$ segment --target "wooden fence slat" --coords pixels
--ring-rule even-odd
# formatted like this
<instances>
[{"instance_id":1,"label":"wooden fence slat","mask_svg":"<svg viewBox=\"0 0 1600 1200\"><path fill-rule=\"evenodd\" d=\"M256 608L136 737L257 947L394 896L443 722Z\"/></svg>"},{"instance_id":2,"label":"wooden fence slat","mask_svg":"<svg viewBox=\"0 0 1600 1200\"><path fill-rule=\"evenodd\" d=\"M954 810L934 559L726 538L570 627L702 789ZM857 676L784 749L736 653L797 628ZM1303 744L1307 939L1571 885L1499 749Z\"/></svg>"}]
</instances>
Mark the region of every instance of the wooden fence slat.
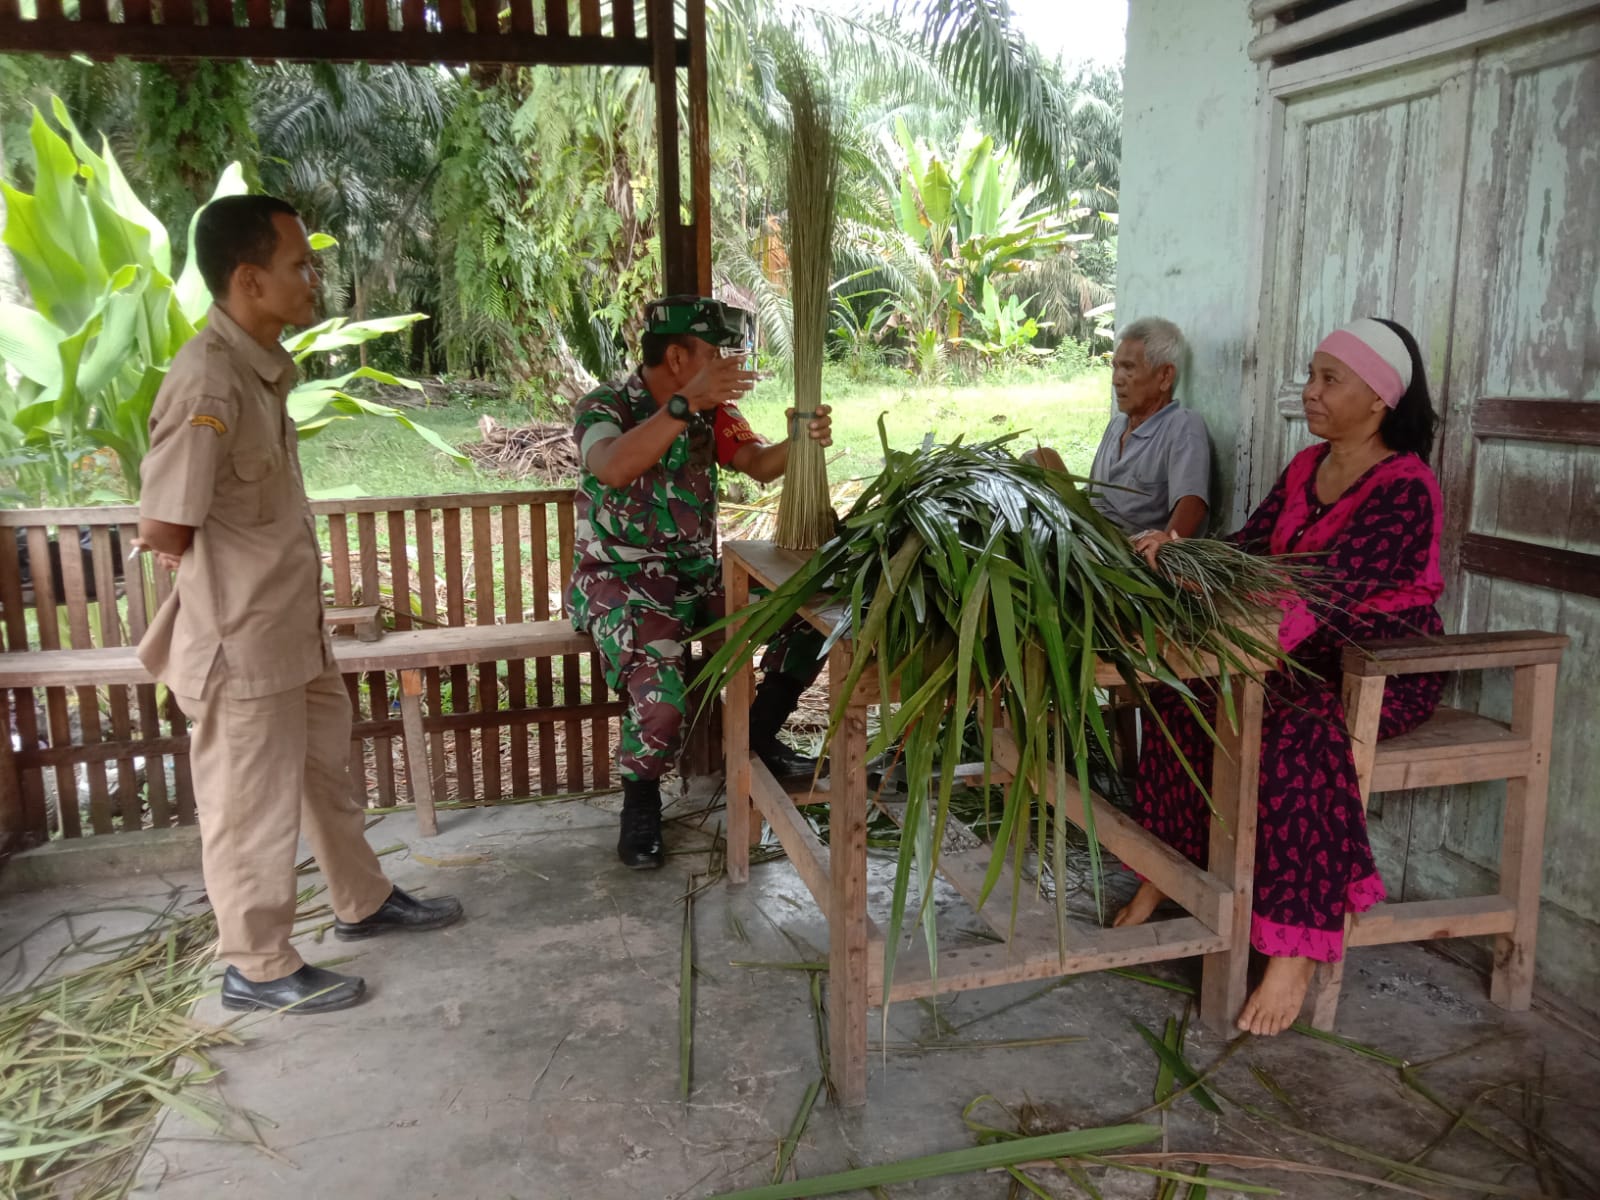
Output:
<instances>
[{"instance_id":1,"label":"wooden fence slat","mask_svg":"<svg viewBox=\"0 0 1600 1200\"><path fill-rule=\"evenodd\" d=\"M207 23L208 27L231 27L233 23L233 5L231 0L206 0ZM105 0L98 0L103 6Z\"/></svg>"},{"instance_id":2,"label":"wooden fence slat","mask_svg":"<svg viewBox=\"0 0 1600 1200\"><path fill-rule=\"evenodd\" d=\"M310 0L285 0L285 28L307 30L312 28L312 12Z\"/></svg>"},{"instance_id":3,"label":"wooden fence slat","mask_svg":"<svg viewBox=\"0 0 1600 1200\"><path fill-rule=\"evenodd\" d=\"M196 824L196 801L189 754L175 755L173 761L175 784L175 793L173 806L178 825ZM169 692L165 706L170 736L188 736L187 719Z\"/></svg>"},{"instance_id":4,"label":"wooden fence slat","mask_svg":"<svg viewBox=\"0 0 1600 1200\"><path fill-rule=\"evenodd\" d=\"M438 9L441 26L444 32L449 33L461 32L463 25L462 0L440 0Z\"/></svg>"},{"instance_id":5,"label":"wooden fence slat","mask_svg":"<svg viewBox=\"0 0 1600 1200\"><path fill-rule=\"evenodd\" d=\"M371 512L357 513L357 549L361 574L360 604L367 605L383 604L382 583L379 565L376 514ZM392 738L382 736L374 738L371 752L374 764L379 807L389 807L395 804L395 745ZM373 720L386 720L390 714L389 678L386 672L378 671L367 674L368 713ZM363 788L363 803L367 796Z\"/></svg>"},{"instance_id":6,"label":"wooden fence slat","mask_svg":"<svg viewBox=\"0 0 1600 1200\"><path fill-rule=\"evenodd\" d=\"M570 20L568 0L545 0L546 32L549 36L565 37L570 35Z\"/></svg>"},{"instance_id":7,"label":"wooden fence slat","mask_svg":"<svg viewBox=\"0 0 1600 1200\"><path fill-rule=\"evenodd\" d=\"M551 614L547 508L542 503L530 506L529 552L532 565L533 592L532 597L535 620L549 620ZM551 722L538 725L541 793L553 794L559 790L555 741L555 727ZM549 709L554 703L552 662L548 659L539 659L535 665L535 702L540 708Z\"/></svg>"},{"instance_id":8,"label":"wooden fence slat","mask_svg":"<svg viewBox=\"0 0 1600 1200\"><path fill-rule=\"evenodd\" d=\"M502 506L501 525L503 557L502 575L505 582L504 614L507 623L521 623L524 619L520 514L520 508L513 503ZM510 737L511 794L517 796L530 795L529 752L530 728L513 726ZM527 707L526 666L521 660L507 663L506 686L506 709L514 712Z\"/></svg>"},{"instance_id":9,"label":"wooden fence slat","mask_svg":"<svg viewBox=\"0 0 1600 1200\"><path fill-rule=\"evenodd\" d=\"M191 0L161 0L161 23L165 26L175 26L182 27L194 25L194 14Z\"/></svg>"},{"instance_id":10,"label":"wooden fence slat","mask_svg":"<svg viewBox=\"0 0 1600 1200\"><path fill-rule=\"evenodd\" d=\"M500 5L499 0L473 0L474 32L482 36L497 36L500 32L499 11Z\"/></svg>"},{"instance_id":11,"label":"wooden fence slat","mask_svg":"<svg viewBox=\"0 0 1600 1200\"><path fill-rule=\"evenodd\" d=\"M61 649L57 602L51 568L49 532L45 526L31 526L27 534L40 649ZM69 766L58 766L55 771L60 829L64 837L80 837L81 827L78 809L75 771ZM54 746L71 745L72 737L66 692L60 688L49 688L45 690L50 744Z\"/></svg>"},{"instance_id":12,"label":"wooden fence slat","mask_svg":"<svg viewBox=\"0 0 1600 1200\"><path fill-rule=\"evenodd\" d=\"M330 562L334 583L334 603L338 606L349 606L354 604L352 588L352 576L347 521L343 514L330 514L329 519Z\"/></svg>"},{"instance_id":13,"label":"wooden fence slat","mask_svg":"<svg viewBox=\"0 0 1600 1200\"><path fill-rule=\"evenodd\" d=\"M426 9L424 0L402 0L401 13L403 29L408 32L421 32L426 30Z\"/></svg>"},{"instance_id":14,"label":"wooden fence slat","mask_svg":"<svg viewBox=\"0 0 1600 1200\"><path fill-rule=\"evenodd\" d=\"M342 31L351 29L351 5L350 0L325 0L324 13L324 20L325 28L331 31Z\"/></svg>"},{"instance_id":15,"label":"wooden fence slat","mask_svg":"<svg viewBox=\"0 0 1600 1200\"><path fill-rule=\"evenodd\" d=\"M561 584L560 605L562 614L571 613L568 594L575 540L573 507L569 504L557 508L558 536L558 565ZM568 719L565 732L567 777L566 784L569 792L583 789L583 737L582 722ZM575 706L582 703L582 692L580 655L565 655L563 659L563 705Z\"/></svg>"},{"instance_id":16,"label":"wooden fence slat","mask_svg":"<svg viewBox=\"0 0 1600 1200\"><path fill-rule=\"evenodd\" d=\"M343 679L352 709L352 727L348 765L350 793L355 802L362 807L366 807L368 792L366 772L366 739L354 731L354 726L362 720L360 675L343 675Z\"/></svg>"},{"instance_id":17,"label":"wooden fence slat","mask_svg":"<svg viewBox=\"0 0 1600 1200\"><path fill-rule=\"evenodd\" d=\"M610 717L596 716L590 723L591 750L590 754L592 786L597 789L609 788L611 778L611 757L609 731ZM604 666L599 654L594 652L590 656L590 704L597 704L609 698L609 691L604 676Z\"/></svg>"},{"instance_id":18,"label":"wooden fence slat","mask_svg":"<svg viewBox=\"0 0 1600 1200\"><path fill-rule=\"evenodd\" d=\"M635 0L613 0L613 36L620 39L631 39L636 37L636 23Z\"/></svg>"},{"instance_id":19,"label":"wooden fence slat","mask_svg":"<svg viewBox=\"0 0 1600 1200\"><path fill-rule=\"evenodd\" d=\"M531 0L510 0L510 23L512 32L518 34L531 34L535 32L535 25Z\"/></svg>"},{"instance_id":20,"label":"wooden fence slat","mask_svg":"<svg viewBox=\"0 0 1600 1200\"><path fill-rule=\"evenodd\" d=\"M472 544L473 550L475 623L481 626L496 624L494 551L490 508L480 506L472 509ZM479 738L483 777L483 798L494 799L502 796L502 747L499 728L485 728ZM499 707L498 664L490 662L478 665L477 710L484 712L497 712Z\"/></svg>"},{"instance_id":21,"label":"wooden fence slat","mask_svg":"<svg viewBox=\"0 0 1600 1200\"><path fill-rule=\"evenodd\" d=\"M273 26L273 0L246 0L246 9L249 26L253 28L265 28ZM145 4L149 0L140 0ZM124 0L125 5L130 1Z\"/></svg>"},{"instance_id":22,"label":"wooden fence slat","mask_svg":"<svg viewBox=\"0 0 1600 1200\"><path fill-rule=\"evenodd\" d=\"M124 23L131 25L148 25L152 23L151 0L123 0Z\"/></svg>"},{"instance_id":23,"label":"wooden fence slat","mask_svg":"<svg viewBox=\"0 0 1600 1200\"><path fill-rule=\"evenodd\" d=\"M441 511L445 559L444 569L447 594L447 624L454 626L464 625L464 567L460 508L448 508ZM470 731L457 731L455 742L458 800L473 801L477 796L472 740ZM472 711L469 673L465 666L451 668L451 712Z\"/></svg>"},{"instance_id":24,"label":"wooden fence slat","mask_svg":"<svg viewBox=\"0 0 1600 1200\"><path fill-rule=\"evenodd\" d=\"M112 545L112 527L91 527L95 591L98 598L99 644L103 646L123 645L121 622L115 582L115 558ZM117 782L114 806L125 830L141 828L142 822L135 764L130 756L116 761ZM131 689L123 686L111 686L107 688L113 740L124 743L133 740L129 698Z\"/></svg>"},{"instance_id":25,"label":"wooden fence slat","mask_svg":"<svg viewBox=\"0 0 1600 1200\"><path fill-rule=\"evenodd\" d=\"M434 549L435 541L434 518L432 510L419 508L414 511L414 524L418 553L418 591L422 623L431 626L438 624L437 601L437 580ZM433 792L436 799L447 799L445 790L446 770L443 733L430 733L428 757L434 773ZM429 714L443 714L441 671L430 668L425 674Z\"/></svg>"},{"instance_id":26,"label":"wooden fence slat","mask_svg":"<svg viewBox=\"0 0 1600 1200\"><path fill-rule=\"evenodd\" d=\"M135 645L141 640L148 625L149 584L146 572L160 573L151 556L125 557L126 591L129 641ZM171 824L173 812L166 779L167 757L145 755L146 782L152 827L163 828ZM135 689L140 731L146 740L160 735L158 696L154 685L143 685ZM125 523L120 526L123 547L131 547L137 535L137 524Z\"/></svg>"},{"instance_id":27,"label":"wooden fence slat","mask_svg":"<svg viewBox=\"0 0 1600 1200\"><path fill-rule=\"evenodd\" d=\"M583 36L599 36L601 32L601 13L600 0L580 0L580 31Z\"/></svg>"},{"instance_id":28,"label":"wooden fence slat","mask_svg":"<svg viewBox=\"0 0 1600 1200\"><path fill-rule=\"evenodd\" d=\"M5 644L9 652L22 652L29 649L20 577L20 562L17 533L15 528L0 528L0 606L4 611ZM48 817L41 771L22 772L22 824L27 833L42 840L49 836ZM13 691L11 705L16 730L23 751L39 748L39 717L34 693L30 688Z\"/></svg>"},{"instance_id":29,"label":"wooden fence slat","mask_svg":"<svg viewBox=\"0 0 1600 1200\"><path fill-rule=\"evenodd\" d=\"M392 609L395 630L406 630L413 627L411 600L409 542L407 535L405 511L396 509L387 515L390 561Z\"/></svg>"},{"instance_id":30,"label":"wooden fence slat","mask_svg":"<svg viewBox=\"0 0 1600 1200\"><path fill-rule=\"evenodd\" d=\"M362 0L363 26L364 30L385 31L390 28L390 15L388 5L385 0Z\"/></svg>"},{"instance_id":31,"label":"wooden fence slat","mask_svg":"<svg viewBox=\"0 0 1600 1200\"><path fill-rule=\"evenodd\" d=\"M67 609L70 647L76 649L88 649L94 646L90 623L87 577L84 568L80 529L76 526L63 526L58 529L57 544L60 550L64 596ZM85 763L84 770L90 796L90 821L93 832L99 834L112 832L112 815L105 763ZM78 741L88 746L103 741L98 690L94 685L75 687L78 710L79 734Z\"/></svg>"},{"instance_id":32,"label":"wooden fence slat","mask_svg":"<svg viewBox=\"0 0 1600 1200\"><path fill-rule=\"evenodd\" d=\"M37 18L42 21L59 21L63 19L63 13L62 0L36 0L36 8Z\"/></svg>"}]
</instances>

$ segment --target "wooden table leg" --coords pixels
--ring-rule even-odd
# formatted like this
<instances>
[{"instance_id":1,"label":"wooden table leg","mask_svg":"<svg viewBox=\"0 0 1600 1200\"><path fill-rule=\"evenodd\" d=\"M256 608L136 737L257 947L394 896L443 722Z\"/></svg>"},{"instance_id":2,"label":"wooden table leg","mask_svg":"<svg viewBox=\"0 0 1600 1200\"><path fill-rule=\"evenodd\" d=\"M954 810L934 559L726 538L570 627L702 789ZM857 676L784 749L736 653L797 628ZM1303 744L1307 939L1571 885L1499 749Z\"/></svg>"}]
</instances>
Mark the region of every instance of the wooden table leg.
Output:
<instances>
[{"instance_id":1,"label":"wooden table leg","mask_svg":"<svg viewBox=\"0 0 1600 1200\"><path fill-rule=\"evenodd\" d=\"M830 941L828 1022L833 1083L843 1106L857 1106L866 1102L866 1065L868 972L868 924L866 908L866 826L868 798L865 769L867 735L866 706L853 697L831 745L831 789L829 875L830 903L827 915ZM830 695L838 695L850 668L850 658L843 646L836 646L828 656Z\"/></svg>"},{"instance_id":2,"label":"wooden table leg","mask_svg":"<svg viewBox=\"0 0 1600 1200\"><path fill-rule=\"evenodd\" d=\"M1531 760L1527 776L1508 780L1500 868L1500 894L1516 902L1515 925L1511 931L1496 937L1490 996L1494 1003L1511 1011L1526 1011L1531 1004L1539 907L1550 754L1552 742L1557 664L1518 667L1514 672L1512 731L1531 740Z\"/></svg>"},{"instance_id":3,"label":"wooden table leg","mask_svg":"<svg viewBox=\"0 0 1600 1200\"><path fill-rule=\"evenodd\" d=\"M1215 726L1221 742L1215 749L1211 790L1214 812L1210 825L1208 871L1233 891L1228 934L1231 949L1204 956L1200 1015L1207 1027L1221 1035L1229 1035L1246 999L1257 816L1257 798L1261 750L1262 688L1256 681L1235 675L1225 686L1234 687L1238 724L1229 725L1224 707L1219 703Z\"/></svg>"},{"instance_id":4,"label":"wooden table leg","mask_svg":"<svg viewBox=\"0 0 1600 1200\"><path fill-rule=\"evenodd\" d=\"M727 681L723 717L724 776L727 817L727 842L725 868L730 884L748 883L750 847L761 835L761 819L751 800L749 733L749 715L753 692L754 664L748 662ZM741 612L749 603L749 574L744 565L731 556L723 559L725 612L731 616ZM737 640L739 624L729 626L725 644Z\"/></svg>"},{"instance_id":5,"label":"wooden table leg","mask_svg":"<svg viewBox=\"0 0 1600 1200\"><path fill-rule=\"evenodd\" d=\"M400 675L400 701L408 777L416 810L419 835L426 837L436 836L438 830L431 766L424 734L420 700L423 690L423 679L421 670L401 670Z\"/></svg>"}]
</instances>

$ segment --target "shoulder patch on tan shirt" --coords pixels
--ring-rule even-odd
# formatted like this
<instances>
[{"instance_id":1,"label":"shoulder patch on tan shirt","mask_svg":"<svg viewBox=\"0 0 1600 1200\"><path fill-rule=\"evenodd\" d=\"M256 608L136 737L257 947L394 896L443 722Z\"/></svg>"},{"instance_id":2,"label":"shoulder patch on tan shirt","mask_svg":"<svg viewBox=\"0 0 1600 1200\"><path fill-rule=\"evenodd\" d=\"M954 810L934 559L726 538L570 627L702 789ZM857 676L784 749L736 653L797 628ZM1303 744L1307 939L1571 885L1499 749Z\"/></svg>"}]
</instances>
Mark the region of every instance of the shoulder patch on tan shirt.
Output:
<instances>
[{"instance_id":1,"label":"shoulder patch on tan shirt","mask_svg":"<svg viewBox=\"0 0 1600 1200\"><path fill-rule=\"evenodd\" d=\"M227 432L227 426L217 417L206 414L198 414L191 416L189 423L192 427L212 429L219 437Z\"/></svg>"}]
</instances>

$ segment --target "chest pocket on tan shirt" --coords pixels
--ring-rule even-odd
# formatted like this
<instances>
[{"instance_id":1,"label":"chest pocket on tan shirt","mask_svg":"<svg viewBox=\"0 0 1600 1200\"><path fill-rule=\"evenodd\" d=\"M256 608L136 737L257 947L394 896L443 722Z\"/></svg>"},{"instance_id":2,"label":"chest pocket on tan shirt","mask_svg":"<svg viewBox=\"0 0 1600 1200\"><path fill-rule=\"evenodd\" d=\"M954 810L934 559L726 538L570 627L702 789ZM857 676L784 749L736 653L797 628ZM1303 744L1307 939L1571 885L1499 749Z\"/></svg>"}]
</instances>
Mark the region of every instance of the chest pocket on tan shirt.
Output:
<instances>
[{"instance_id":1,"label":"chest pocket on tan shirt","mask_svg":"<svg viewBox=\"0 0 1600 1200\"><path fill-rule=\"evenodd\" d=\"M259 449L237 450L230 458L227 483L228 494L226 509L228 517L245 524L266 524L275 521L280 514L284 464L283 454Z\"/></svg>"}]
</instances>

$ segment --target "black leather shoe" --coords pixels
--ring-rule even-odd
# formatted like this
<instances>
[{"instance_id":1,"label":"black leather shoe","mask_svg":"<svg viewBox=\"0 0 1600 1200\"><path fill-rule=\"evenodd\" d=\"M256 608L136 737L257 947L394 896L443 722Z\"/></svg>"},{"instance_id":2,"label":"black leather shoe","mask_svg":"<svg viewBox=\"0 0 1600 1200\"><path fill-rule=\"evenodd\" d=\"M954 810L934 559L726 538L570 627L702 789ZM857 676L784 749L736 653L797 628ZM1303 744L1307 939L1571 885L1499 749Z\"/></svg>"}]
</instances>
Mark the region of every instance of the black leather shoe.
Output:
<instances>
[{"instance_id":1,"label":"black leather shoe","mask_svg":"<svg viewBox=\"0 0 1600 1200\"><path fill-rule=\"evenodd\" d=\"M462 906L454 896L423 900L414 897L395 886L390 895L375 912L358 922L335 921L334 934L342 940L358 940L396 929L415 931L438 929L455 923L462 915Z\"/></svg>"},{"instance_id":2,"label":"black leather shoe","mask_svg":"<svg viewBox=\"0 0 1600 1200\"><path fill-rule=\"evenodd\" d=\"M777 780L810 780L816 776L818 759L797 752L775 737L762 743L752 742L752 749ZM820 777L827 777L827 769L825 763Z\"/></svg>"},{"instance_id":3,"label":"black leather shoe","mask_svg":"<svg viewBox=\"0 0 1600 1200\"><path fill-rule=\"evenodd\" d=\"M623 783L624 799L617 853L622 864L637 870L658 869L664 865L665 858L662 834L660 785L658 780L637 780L625 779Z\"/></svg>"},{"instance_id":4,"label":"black leather shoe","mask_svg":"<svg viewBox=\"0 0 1600 1200\"><path fill-rule=\"evenodd\" d=\"M283 1010L291 1014L323 1013L348 1008L361 1002L365 993L364 979L343 975L306 964L293 973L272 981L256 982L248 980L232 965L225 970L220 1000L224 1008L232 1010Z\"/></svg>"}]
</instances>

